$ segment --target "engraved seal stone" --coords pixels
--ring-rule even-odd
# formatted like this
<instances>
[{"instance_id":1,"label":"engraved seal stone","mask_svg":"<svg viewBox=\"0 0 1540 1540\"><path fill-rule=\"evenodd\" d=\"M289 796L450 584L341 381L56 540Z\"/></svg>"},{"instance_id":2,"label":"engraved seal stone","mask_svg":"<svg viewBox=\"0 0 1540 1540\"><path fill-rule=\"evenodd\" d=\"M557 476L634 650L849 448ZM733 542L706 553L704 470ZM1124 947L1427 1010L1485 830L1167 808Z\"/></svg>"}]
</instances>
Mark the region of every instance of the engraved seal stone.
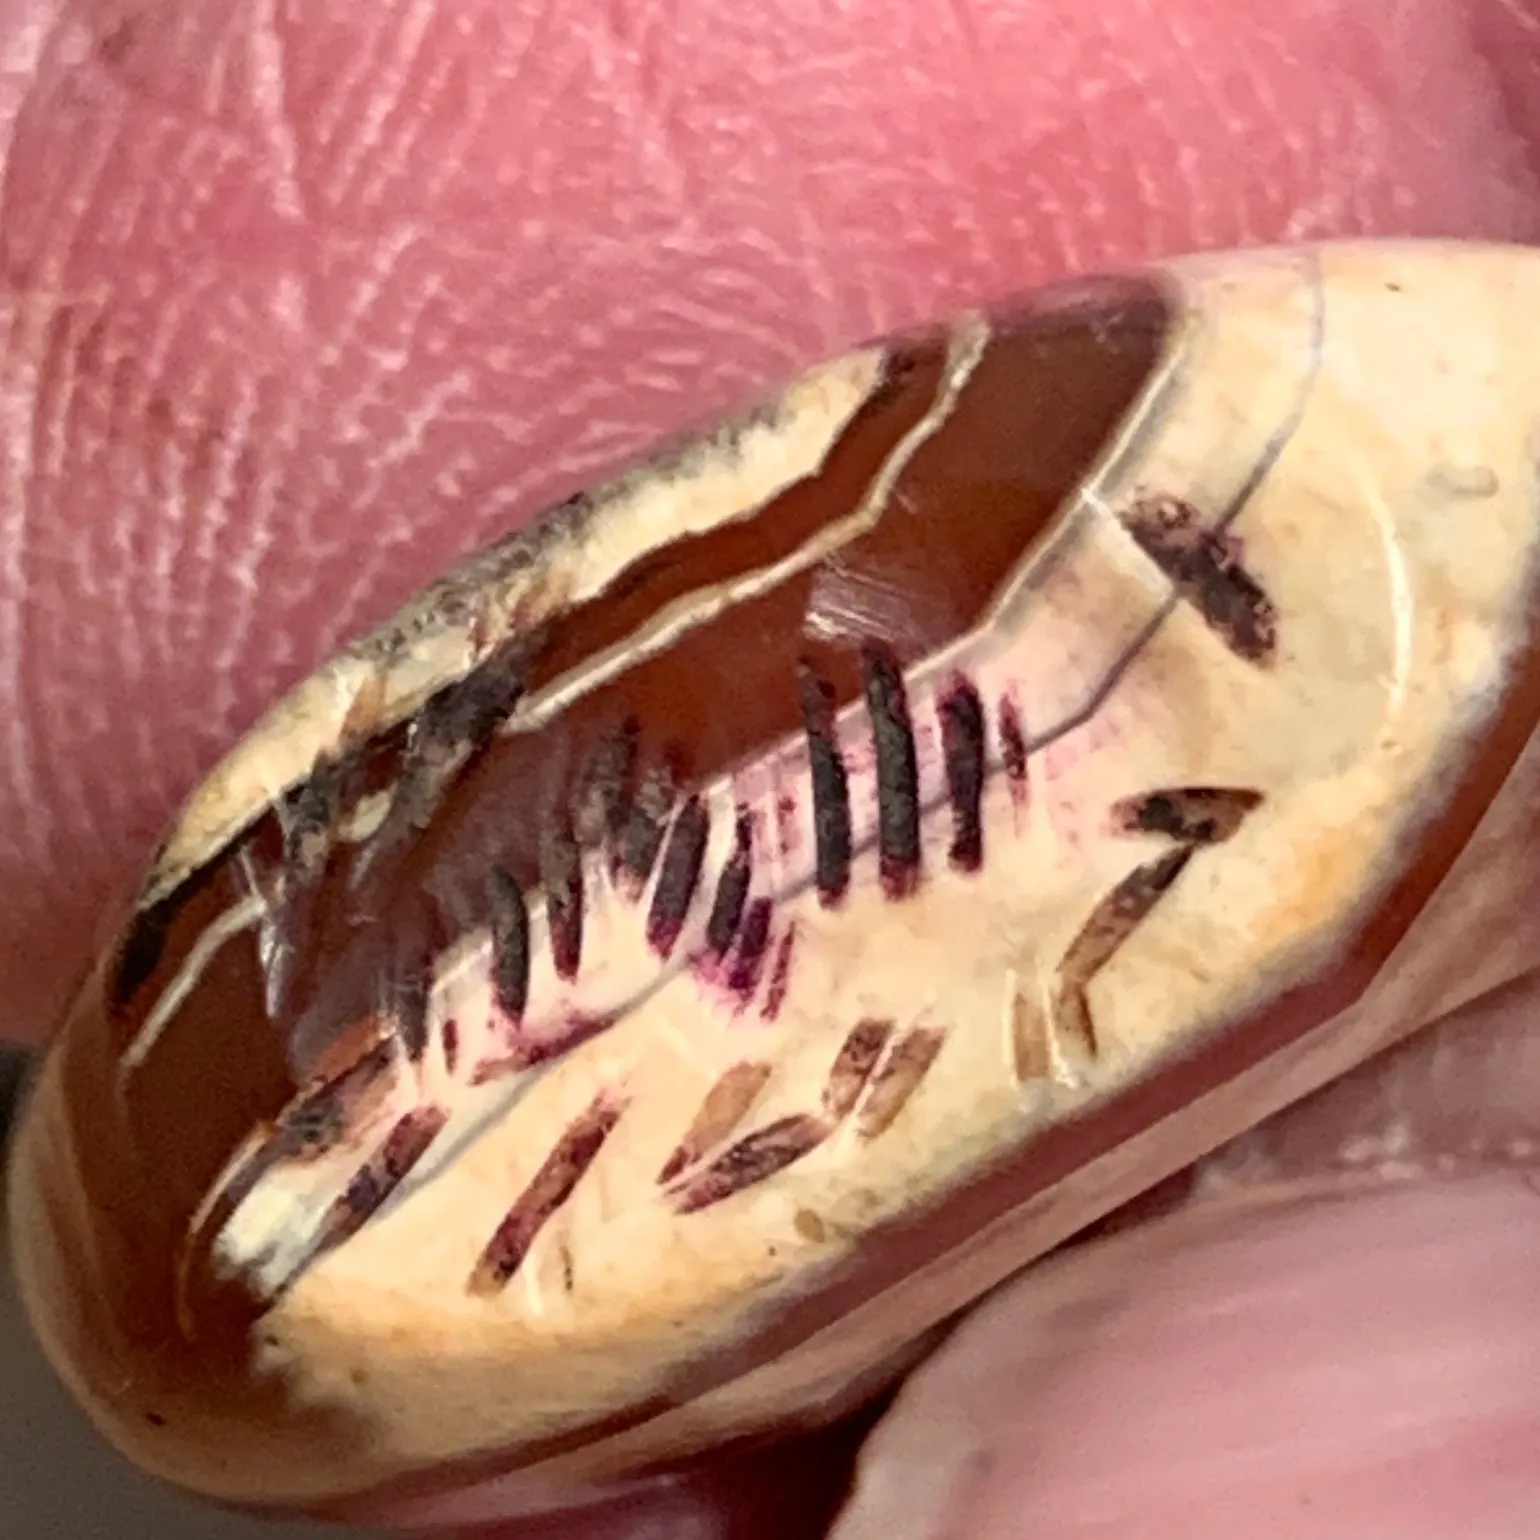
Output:
<instances>
[{"instance_id":1,"label":"engraved seal stone","mask_svg":"<svg viewBox=\"0 0 1540 1540\"><path fill-rule=\"evenodd\" d=\"M1533 964L1534 931L1510 923L1536 859L1540 356L1513 328L1540 309L1540 252L1437 244L1343 244L1196 258L1046 289L821 365L761 404L576 497L472 560L279 702L190 799L61 1030L30 1099L13 1162L14 1249L27 1306L54 1363L105 1435L148 1471L225 1502L324 1513L345 1500L518 1472L544 1492L641 1471L730 1437L829 1418L902 1370L941 1321L1090 1221L1406 1032Z\"/></svg>"}]
</instances>

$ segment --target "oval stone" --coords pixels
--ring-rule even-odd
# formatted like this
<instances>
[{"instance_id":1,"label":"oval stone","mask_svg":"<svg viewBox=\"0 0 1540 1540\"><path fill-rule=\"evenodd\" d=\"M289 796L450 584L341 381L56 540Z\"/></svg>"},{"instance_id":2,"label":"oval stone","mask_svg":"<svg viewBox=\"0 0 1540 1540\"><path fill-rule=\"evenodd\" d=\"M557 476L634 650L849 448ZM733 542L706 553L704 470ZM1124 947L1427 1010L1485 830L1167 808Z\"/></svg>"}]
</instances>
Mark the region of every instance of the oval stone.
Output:
<instances>
[{"instance_id":1,"label":"oval stone","mask_svg":"<svg viewBox=\"0 0 1540 1540\"><path fill-rule=\"evenodd\" d=\"M522 1473L531 1503L680 1459L727 1439L827 1420L896 1376L951 1314L1091 1221L1392 1041L1534 965L1539 673L1535 644L1540 358L1516 323L1540 309L1540 253L1448 244L1344 244L1199 258L1049 289L854 353L554 511L469 562L281 701L190 799L48 1055L16 1141L11 1208L22 1292L51 1358L104 1434L146 1470L226 1503L304 1511Z\"/></svg>"}]
</instances>

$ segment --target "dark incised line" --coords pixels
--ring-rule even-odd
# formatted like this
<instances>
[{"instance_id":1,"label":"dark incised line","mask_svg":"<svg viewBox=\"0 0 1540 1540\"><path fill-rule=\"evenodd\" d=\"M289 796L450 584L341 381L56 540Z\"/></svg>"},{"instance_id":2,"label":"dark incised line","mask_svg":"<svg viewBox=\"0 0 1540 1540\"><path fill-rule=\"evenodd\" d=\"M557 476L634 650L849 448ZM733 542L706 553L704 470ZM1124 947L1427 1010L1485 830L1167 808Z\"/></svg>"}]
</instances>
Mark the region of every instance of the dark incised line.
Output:
<instances>
[{"instance_id":1,"label":"dark incised line","mask_svg":"<svg viewBox=\"0 0 1540 1540\"><path fill-rule=\"evenodd\" d=\"M727 987L745 1000L754 994L760 980L769 939L772 904L768 898L760 897L748 904L738 940L737 948L728 972Z\"/></svg>"},{"instance_id":2,"label":"dark incised line","mask_svg":"<svg viewBox=\"0 0 1540 1540\"><path fill-rule=\"evenodd\" d=\"M161 961L177 910L186 905L186 896L181 890L138 912L133 917L120 944L108 992L109 1003L115 1011L122 1011L153 974Z\"/></svg>"},{"instance_id":3,"label":"dark incised line","mask_svg":"<svg viewBox=\"0 0 1540 1540\"><path fill-rule=\"evenodd\" d=\"M797 921L789 919L777 942L774 959L771 966L770 978L760 1010L761 1018L768 1021L776 1018L784 1002L789 985L792 956L797 936Z\"/></svg>"},{"instance_id":4,"label":"dark incised line","mask_svg":"<svg viewBox=\"0 0 1540 1540\"><path fill-rule=\"evenodd\" d=\"M886 1055L871 1078L868 1091L856 1117L856 1130L863 1140L878 1138L893 1122L928 1072L943 1044L945 1033L938 1028L915 1028L905 1034Z\"/></svg>"},{"instance_id":5,"label":"dark incised line","mask_svg":"<svg viewBox=\"0 0 1540 1540\"><path fill-rule=\"evenodd\" d=\"M263 925L263 978L267 1013L274 1020L299 1014L295 995L305 974L314 974L313 949L326 894L325 877L358 762L348 755L318 757L311 774L275 803L275 817L281 832L283 853L280 883Z\"/></svg>"},{"instance_id":6,"label":"dark incised line","mask_svg":"<svg viewBox=\"0 0 1540 1540\"><path fill-rule=\"evenodd\" d=\"M545 899L547 928L554 966L558 977L569 982L577 976L582 957L584 926L584 876L582 858L570 818L563 809L553 813L541 839L541 878Z\"/></svg>"},{"instance_id":7,"label":"dark incised line","mask_svg":"<svg viewBox=\"0 0 1540 1540\"><path fill-rule=\"evenodd\" d=\"M499 1007L514 1023L521 1021L528 1003L531 958L528 907L524 893L516 878L504 868L494 866L489 883L494 996Z\"/></svg>"},{"instance_id":8,"label":"dark incised line","mask_svg":"<svg viewBox=\"0 0 1540 1540\"><path fill-rule=\"evenodd\" d=\"M1121 832L1160 834L1186 844L1209 845L1225 842L1237 831L1245 818L1263 802L1263 793L1253 788L1192 786L1159 789L1122 799L1112 807L1112 823Z\"/></svg>"},{"instance_id":9,"label":"dark incised line","mask_svg":"<svg viewBox=\"0 0 1540 1540\"><path fill-rule=\"evenodd\" d=\"M752 877L753 815L747 808L740 806L736 813L733 848L719 878L706 932L706 944L709 953L717 958L725 957L732 945L742 919Z\"/></svg>"},{"instance_id":10,"label":"dark incised line","mask_svg":"<svg viewBox=\"0 0 1540 1540\"><path fill-rule=\"evenodd\" d=\"M1100 1049L1086 991L1093 978L1104 967L1175 882L1198 847L1188 843L1134 869L1103 896L1068 947L1060 965L1054 1000L1059 1028L1074 1033L1093 1056Z\"/></svg>"},{"instance_id":11,"label":"dark incised line","mask_svg":"<svg viewBox=\"0 0 1540 1540\"><path fill-rule=\"evenodd\" d=\"M347 1141L383 1098L397 1053L392 1040L384 1036L370 1044L358 1058L329 1075L311 1082L282 1110L266 1139L248 1154L222 1182L223 1196L231 1208L239 1205L263 1177L282 1163L311 1162L328 1155Z\"/></svg>"},{"instance_id":12,"label":"dark incised line","mask_svg":"<svg viewBox=\"0 0 1540 1540\"><path fill-rule=\"evenodd\" d=\"M823 1108L826 1116L837 1123L850 1113L860 1097L894 1031L894 1023L890 1020L868 1018L861 1021L846 1037L831 1068L823 1093Z\"/></svg>"},{"instance_id":13,"label":"dark incised line","mask_svg":"<svg viewBox=\"0 0 1540 1540\"><path fill-rule=\"evenodd\" d=\"M629 717L604 738L591 761L579 803L592 813L592 828L586 818L578 833L583 844L607 843L618 851L626 828L636 790L635 777L640 744L640 724L637 718Z\"/></svg>"},{"instance_id":14,"label":"dark incised line","mask_svg":"<svg viewBox=\"0 0 1540 1540\"><path fill-rule=\"evenodd\" d=\"M671 954L698 888L710 831L709 813L700 796L691 795L684 803L669 834L646 924L647 943L664 960Z\"/></svg>"},{"instance_id":15,"label":"dark incised line","mask_svg":"<svg viewBox=\"0 0 1540 1540\"><path fill-rule=\"evenodd\" d=\"M1171 496L1144 500L1122 514L1121 521L1140 549L1160 568L1180 597L1197 611L1211 631L1237 656L1258 665L1268 663L1276 651L1278 614L1270 598L1241 564L1237 540L1226 532L1208 528L1194 506Z\"/></svg>"},{"instance_id":16,"label":"dark incised line","mask_svg":"<svg viewBox=\"0 0 1540 1540\"><path fill-rule=\"evenodd\" d=\"M394 1023L396 1035L413 1062L420 1062L428 1041L427 1023L437 958L444 948L447 937L440 918L424 898L410 910L398 929L392 977L388 981L384 1003Z\"/></svg>"},{"instance_id":17,"label":"dark incised line","mask_svg":"<svg viewBox=\"0 0 1540 1540\"><path fill-rule=\"evenodd\" d=\"M622 1103L602 1093L567 1129L499 1225L472 1272L467 1287L472 1295L487 1296L501 1291L518 1270L543 1227L565 1203L594 1162L625 1108Z\"/></svg>"},{"instance_id":18,"label":"dark incised line","mask_svg":"<svg viewBox=\"0 0 1540 1540\"><path fill-rule=\"evenodd\" d=\"M447 1113L436 1105L412 1109L397 1120L381 1146L368 1157L330 1206L304 1259L291 1271L278 1292L285 1292L315 1263L350 1239L375 1215L418 1165L447 1121Z\"/></svg>"},{"instance_id":19,"label":"dark incised line","mask_svg":"<svg viewBox=\"0 0 1540 1540\"><path fill-rule=\"evenodd\" d=\"M949 854L950 865L958 871L973 872L981 867L983 855L982 801L986 763L985 724L983 705L977 690L968 678L958 674L939 704L945 768L953 818L953 837Z\"/></svg>"},{"instance_id":20,"label":"dark incised line","mask_svg":"<svg viewBox=\"0 0 1540 1540\"><path fill-rule=\"evenodd\" d=\"M264 1178L283 1165L310 1164L331 1155L360 1134L390 1090L399 1051L391 1037L381 1036L372 1041L353 1060L307 1082L265 1133L221 1179L213 1202L188 1230L178 1248L176 1308L184 1335L193 1335L186 1295L195 1259Z\"/></svg>"},{"instance_id":21,"label":"dark incised line","mask_svg":"<svg viewBox=\"0 0 1540 1540\"><path fill-rule=\"evenodd\" d=\"M665 1186L699 1160L715 1145L729 1135L746 1114L772 1073L772 1065L762 1061L741 1061L723 1072L704 1097L686 1133L660 1170L656 1182Z\"/></svg>"},{"instance_id":22,"label":"dark incised line","mask_svg":"<svg viewBox=\"0 0 1540 1540\"><path fill-rule=\"evenodd\" d=\"M675 778L667 767L654 767L644 775L632 802L622 841L618 873L634 895L639 895L651 874L661 848L668 817L676 797Z\"/></svg>"},{"instance_id":23,"label":"dark incised line","mask_svg":"<svg viewBox=\"0 0 1540 1540\"><path fill-rule=\"evenodd\" d=\"M357 889L373 865L426 828L445 790L474 758L488 748L501 724L516 707L526 684L530 640L525 636L499 649L461 679L441 690L425 703L412 729L389 810L381 825L358 852L348 878L349 886Z\"/></svg>"},{"instance_id":24,"label":"dark incised line","mask_svg":"<svg viewBox=\"0 0 1540 1540\"><path fill-rule=\"evenodd\" d=\"M132 998L150 979L162 962L172 931L178 920L194 901L215 879L220 864L211 862L204 865L164 896L136 910L119 945L111 970L108 991L109 1002L115 1010L125 1010Z\"/></svg>"},{"instance_id":25,"label":"dark incised line","mask_svg":"<svg viewBox=\"0 0 1540 1540\"><path fill-rule=\"evenodd\" d=\"M833 686L805 667L800 670L799 683L809 761L815 839L817 892L824 906L837 905L848 889L852 860L852 824L847 771L838 744L835 727L836 696Z\"/></svg>"},{"instance_id":26,"label":"dark incised line","mask_svg":"<svg viewBox=\"0 0 1540 1540\"><path fill-rule=\"evenodd\" d=\"M871 723L876 765L880 873L885 892L891 899L906 896L916 888L920 867L920 808L917 752L901 668L890 649L869 644L863 651L866 703Z\"/></svg>"},{"instance_id":27,"label":"dark incised line","mask_svg":"<svg viewBox=\"0 0 1540 1540\"><path fill-rule=\"evenodd\" d=\"M572 1012L559 1022L559 1031L533 1039L515 1039L504 1048L477 1062L471 1072L470 1083L478 1086L488 1084L567 1055L586 1042L612 1029L617 1018L613 1013Z\"/></svg>"},{"instance_id":28,"label":"dark incised line","mask_svg":"<svg viewBox=\"0 0 1540 1540\"><path fill-rule=\"evenodd\" d=\"M818 1147L829 1134L829 1125L822 1117L812 1114L794 1114L777 1120L743 1137L675 1193L673 1205L681 1215L700 1211L779 1172Z\"/></svg>"}]
</instances>

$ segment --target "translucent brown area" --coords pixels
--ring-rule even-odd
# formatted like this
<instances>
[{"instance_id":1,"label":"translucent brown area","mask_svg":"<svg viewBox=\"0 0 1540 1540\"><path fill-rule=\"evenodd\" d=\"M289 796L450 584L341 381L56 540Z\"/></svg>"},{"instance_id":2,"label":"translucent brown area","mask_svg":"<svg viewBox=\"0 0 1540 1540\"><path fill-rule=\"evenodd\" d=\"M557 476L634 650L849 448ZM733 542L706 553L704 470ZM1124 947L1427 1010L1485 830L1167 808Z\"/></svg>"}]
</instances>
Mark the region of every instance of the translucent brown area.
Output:
<instances>
[{"instance_id":1,"label":"translucent brown area","mask_svg":"<svg viewBox=\"0 0 1540 1540\"><path fill-rule=\"evenodd\" d=\"M697 783L759 755L802 727L799 666L812 669L841 706L863 695L862 651L876 644L901 667L911 666L958 636L978 617L1100 450L1148 375L1164 335L1165 311L1152 290L1123 284L1001 324L951 416L911 460L877 529L808 571L729 611L591 693L541 731L485 742L411 842L336 848L317 883L287 895L301 926L284 937L294 953L284 1012L289 1055L303 1065L344 1025L380 1004L381 984L489 915L494 862L531 892L539 887L553 828L591 834L628 811L621 805L660 768L669 782ZM932 335L895 350L881 387L834 447L822 474L791 487L752 519L676 543L628 568L606 594L533 639L522 677L533 692L627 635L668 602L783 558L833 520L849 514L905 433L932 409L943 377L944 339ZM831 573L838 584L882 588L900 619L885 635L809 633L808 617L818 603L827 623ZM346 781L352 797L394 782L413 751L400 729L365 748ZM161 981L230 890L224 882L176 919L151 981ZM262 865L281 866L282 848L270 818L242 842ZM609 799L607 819L587 823L573 805L586 795ZM561 927L563 972L581 967L571 926ZM618 742L628 744L626 780L604 779ZM450 689L486 694L476 678ZM435 720L454 720L456 712L438 703ZM507 676L508 659L497 658L496 678Z\"/></svg>"}]
</instances>

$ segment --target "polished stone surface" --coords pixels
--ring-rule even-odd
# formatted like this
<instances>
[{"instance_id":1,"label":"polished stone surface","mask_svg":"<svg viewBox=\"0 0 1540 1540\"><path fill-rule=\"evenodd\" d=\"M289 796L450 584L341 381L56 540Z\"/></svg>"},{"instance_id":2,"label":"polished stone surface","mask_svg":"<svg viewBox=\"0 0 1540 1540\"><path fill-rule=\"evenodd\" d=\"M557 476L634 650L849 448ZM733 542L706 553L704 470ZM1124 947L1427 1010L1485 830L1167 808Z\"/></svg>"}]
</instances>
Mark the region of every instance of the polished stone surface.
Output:
<instances>
[{"instance_id":1,"label":"polished stone surface","mask_svg":"<svg viewBox=\"0 0 1540 1540\"><path fill-rule=\"evenodd\" d=\"M0 1398L0 1534L24 1540L318 1540L338 1533L331 1527L258 1521L232 1515L183 1497L141 1475L102 1444L50 1370L24 1318L10 1269L3 1210L0 1206ZM19 1078L21 1057L0 1046L0 1140L4 1133L11 1090Z\"/></svg>"}]
</instances>

